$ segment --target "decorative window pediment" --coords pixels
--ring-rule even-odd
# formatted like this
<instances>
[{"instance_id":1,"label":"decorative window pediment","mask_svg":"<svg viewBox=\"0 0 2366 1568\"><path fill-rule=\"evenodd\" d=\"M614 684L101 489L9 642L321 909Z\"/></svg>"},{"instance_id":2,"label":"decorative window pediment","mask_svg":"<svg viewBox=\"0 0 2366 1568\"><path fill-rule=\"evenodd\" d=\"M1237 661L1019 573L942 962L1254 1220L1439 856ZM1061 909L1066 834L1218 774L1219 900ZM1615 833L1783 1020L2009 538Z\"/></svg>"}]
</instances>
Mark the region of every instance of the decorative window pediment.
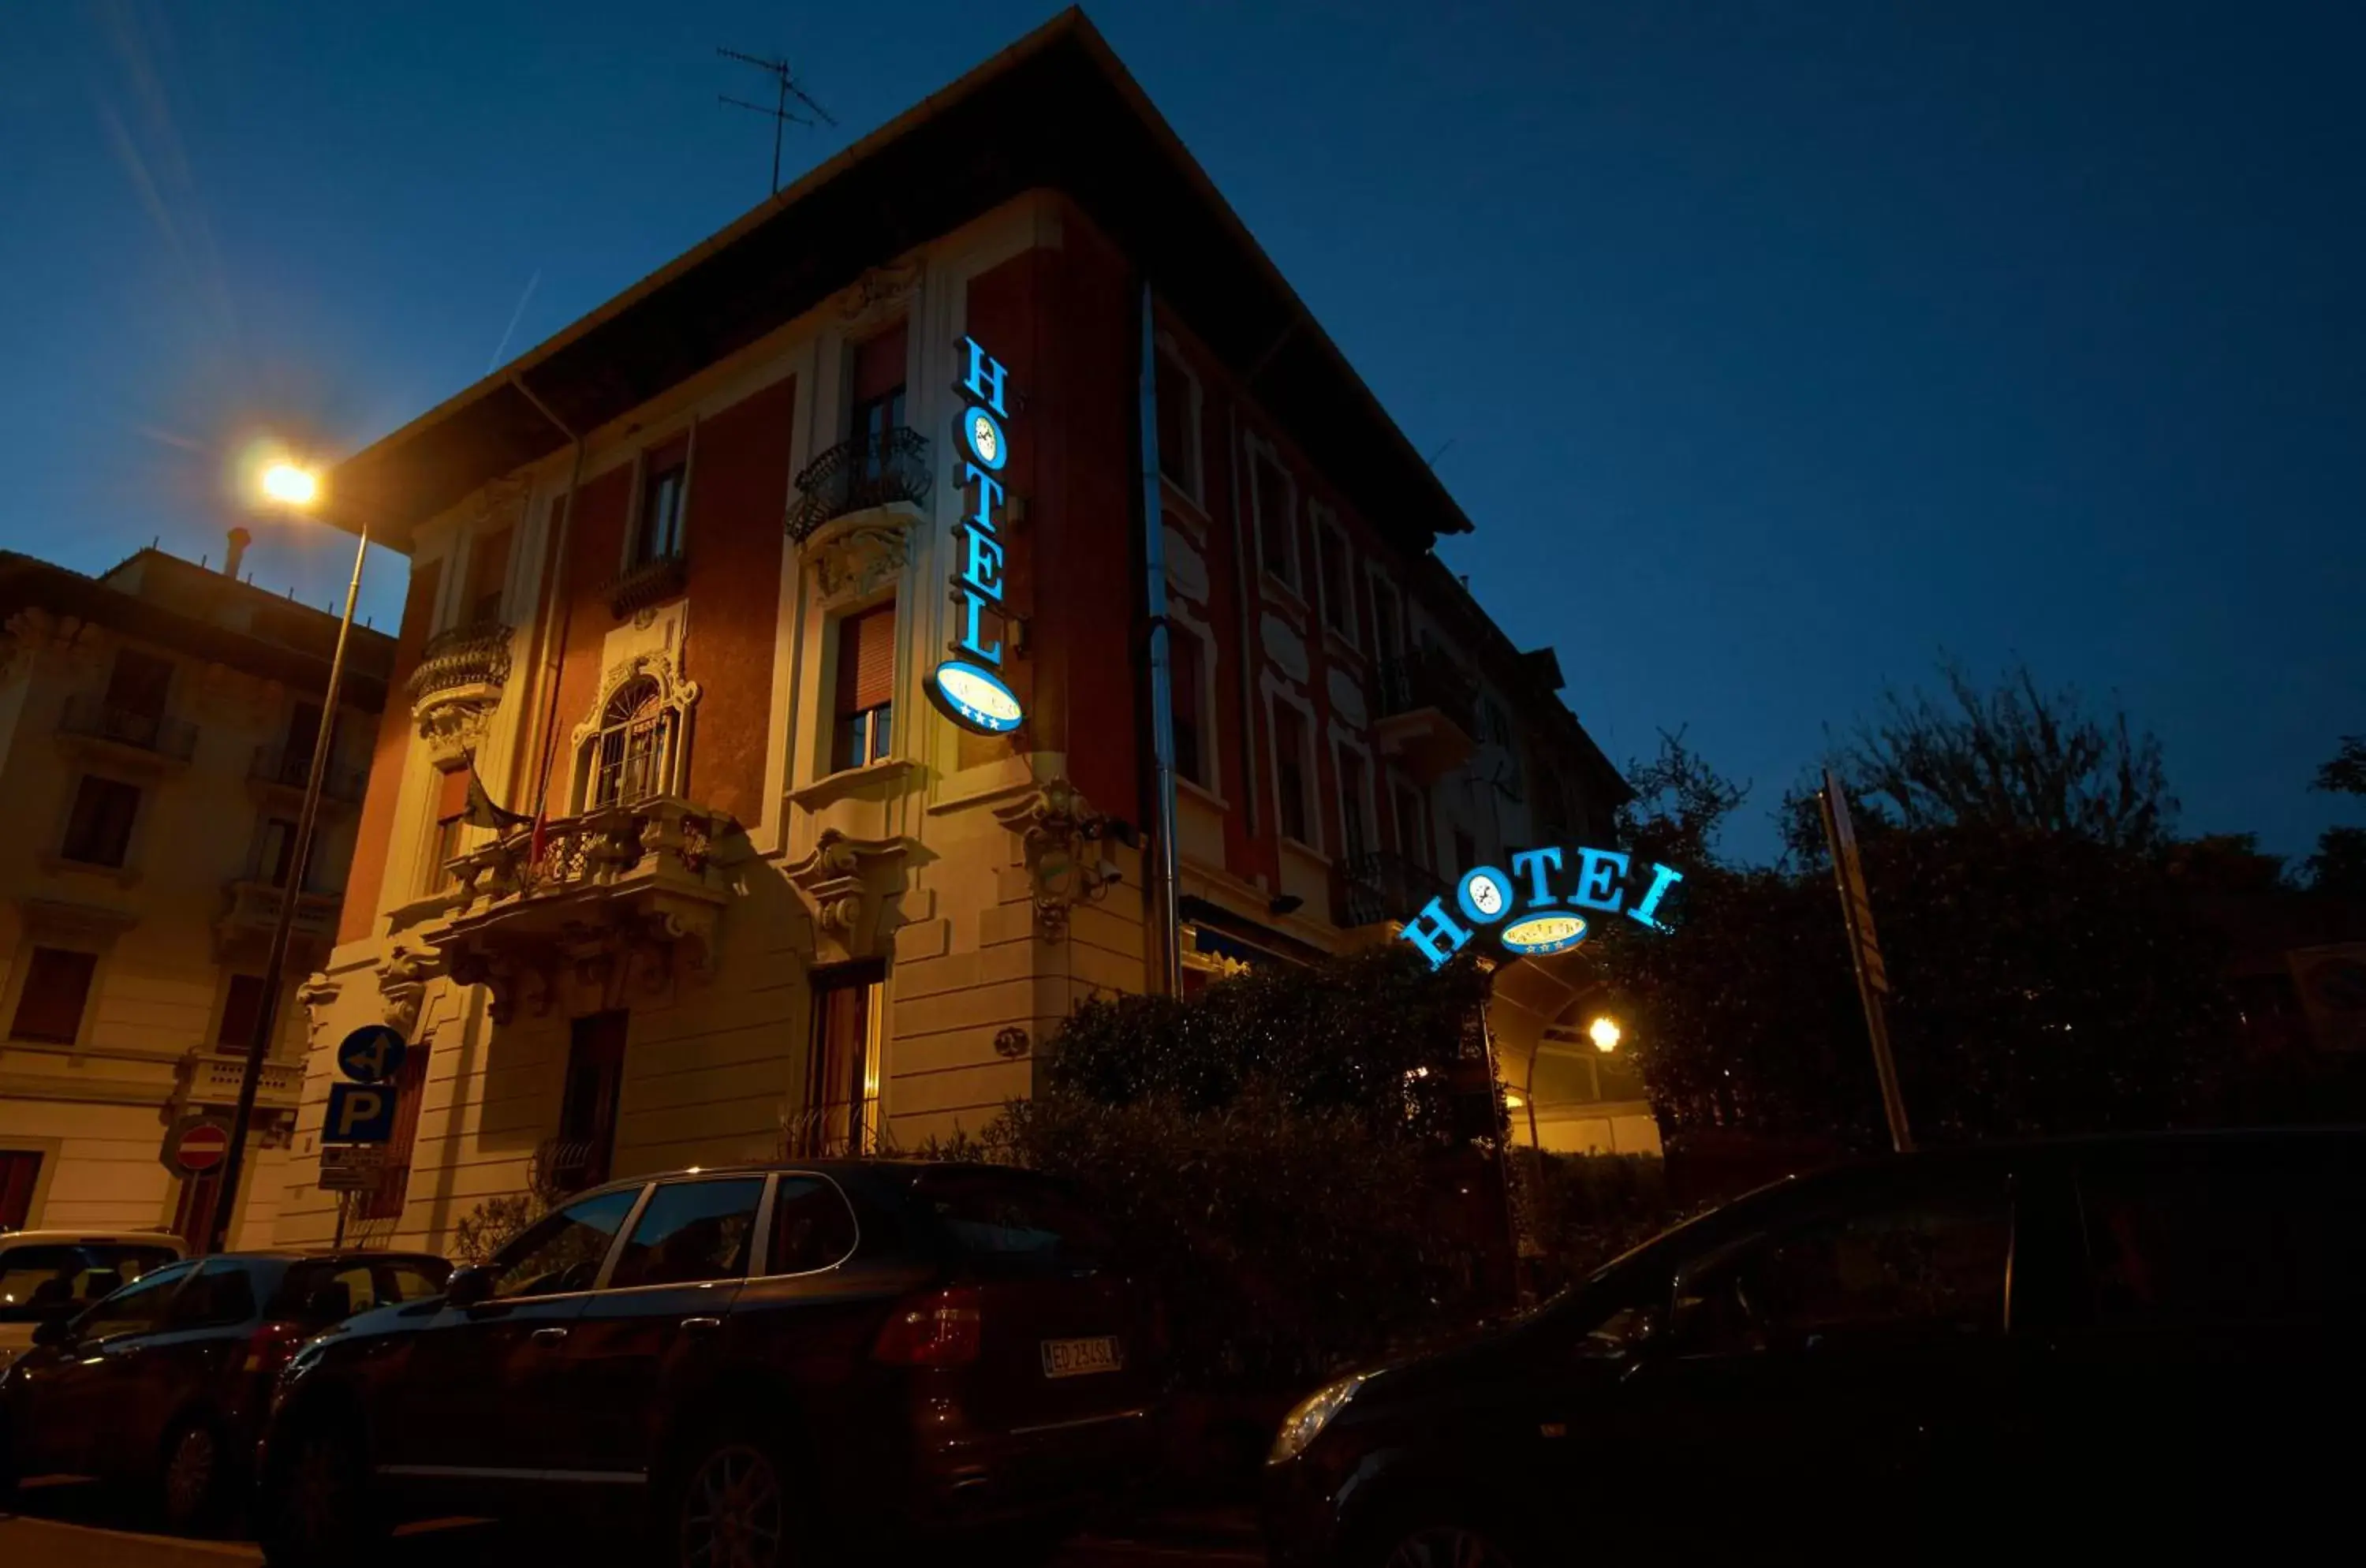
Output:
<instances>
[{"instance_id":1,"label":"decorative window pediment","mask_svg":"<svg viewBox=\"0 0 2366 1568\"><path fill-rule=\"evenodd\" d=\"M686 785L686 740L691 713L701 694L697 683L683 677L672 651L656 648L619 660L605 671L598 699L587 718L573 730L578 800L584 810L683 793Z\"/></svg>"}]
</instances>

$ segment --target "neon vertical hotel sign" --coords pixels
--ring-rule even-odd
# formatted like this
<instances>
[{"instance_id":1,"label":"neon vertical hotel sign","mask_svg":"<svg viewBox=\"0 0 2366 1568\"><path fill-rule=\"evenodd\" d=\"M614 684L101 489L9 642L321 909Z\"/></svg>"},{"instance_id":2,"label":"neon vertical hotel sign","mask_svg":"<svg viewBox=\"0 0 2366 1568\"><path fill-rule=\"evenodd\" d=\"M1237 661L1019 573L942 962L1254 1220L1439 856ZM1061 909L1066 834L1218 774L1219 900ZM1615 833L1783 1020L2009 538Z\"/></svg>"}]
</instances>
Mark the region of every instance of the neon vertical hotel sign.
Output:
<instances>
[{"instance_id":1,"label":"neon vertical hotel sign","mask_svg":"<svg viewBox=\"0 0 2366 1568\"><path fill-rule=\"evenodd\" d=\"M1673 867L1653 863L1639 897L1628 902L1629 855L1620 852L1582 848L1575 852L1575 883L1565 896L1554 892L1553 875L1563 872L1568 859L1559 847L1519 852L1511 857L1512 872L1483 864L1466 871L1456 886L1450 910L1445 896L1433 897L1403 930L1402 937L1423 952L1434 968L1443 965L1472 940L1477 928L1503 926L1497 940L1515 954L1541 955L1569 951L1585 940L1591 929L1588 914L1623 914L1650 930L1666 931L1656 917L1662 899L1684 876Z\"/></svg>"},{"instance_id":2,"label":"neon vertical hotel sign","mask_svg":"<svg viewBox=\"0 0 2366 1568\"><path fill-rule=\"evenodd\" d=\"M958 569L952 579L958 617L949 656L931 671L925 683L931 697L953 721L978 733L1001 734L1016 730L1025 718L1024 707L1001 674L1005 649L1000 637L986 638L986 619L1003 620L1006 554L1000 513L1008 494L1001 478L1011 454L1007 428L1007 370L966 335L961 344L965 372L957 386L964 402L956 424L957 449L963 459L969 508L956 528Z\"/></svg>"}]
</instances>

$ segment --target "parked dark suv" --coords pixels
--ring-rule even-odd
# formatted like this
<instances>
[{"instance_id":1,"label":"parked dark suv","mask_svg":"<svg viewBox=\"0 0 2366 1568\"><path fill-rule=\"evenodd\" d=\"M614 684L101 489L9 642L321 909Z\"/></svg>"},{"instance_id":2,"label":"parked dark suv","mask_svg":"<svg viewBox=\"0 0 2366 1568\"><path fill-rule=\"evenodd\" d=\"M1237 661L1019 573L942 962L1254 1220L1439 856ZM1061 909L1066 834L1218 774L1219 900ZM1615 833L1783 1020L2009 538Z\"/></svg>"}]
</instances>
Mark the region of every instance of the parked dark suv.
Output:
<instances>
[{"instance_id":1,"label":"parked dark suv","mask_svg":"<svg viewBox=\"0 0 2366 1568\"><path fill-rule=\"evenodd\" d=\"M1327 1385L1290 1413L1268 1464L1269 1540L1279 1564L1485 1568L1572 1561L1917 1561L2087 1550L2110 1562L2166 1546L2180 1559L2227 1535L2275 1555L2355 1495L2353 1428L2366 1374L2366 1135L2338 1132L2132 1138L1921 1155L1786 1182L1668 1233L1516 1323Z\"/></svg>"},{"instance_id":2,"label":"parked dark suv","mask_svg":"<svg viewBox=\"0 0 2366 1568\"><path fill-rule=\"evenodd\" d=\"M705 1169L615 1183L569 1200L481 1267L456 1273L445 1299L364 1316L307 1347L284 1376L263 1448L259 1534L275 1566L344 1564L402 1519L457 1515L596 1519L633 1530L658 1562L756 1568L959 1525L1060 1518L1121 1487L1146 1453L1158 1369L1155 1315L1114 1265L1107 1235L1065 1187L1020 1171L975 1166L828 1161L793 1168Z\"/></svg>"},{"instance_id":3,"label":"parked dark suv","mask_svg":"<svg viewBox=\"0 0 2366 1568\"><path fill-rule=\"evenodd\" d=\"M220 1518L242 1491L253 1447L277 1375L304 1339L358 1311L440 1294L452 1269L440 1257L410 1254L292 1251L231 1254L164 1264L73 1317L44 1321L30 1349L0 1376L0 1481L53 1473L89 1475L137 1483L168 1525L199 1527Z\"/></svg>"}]
</instances>

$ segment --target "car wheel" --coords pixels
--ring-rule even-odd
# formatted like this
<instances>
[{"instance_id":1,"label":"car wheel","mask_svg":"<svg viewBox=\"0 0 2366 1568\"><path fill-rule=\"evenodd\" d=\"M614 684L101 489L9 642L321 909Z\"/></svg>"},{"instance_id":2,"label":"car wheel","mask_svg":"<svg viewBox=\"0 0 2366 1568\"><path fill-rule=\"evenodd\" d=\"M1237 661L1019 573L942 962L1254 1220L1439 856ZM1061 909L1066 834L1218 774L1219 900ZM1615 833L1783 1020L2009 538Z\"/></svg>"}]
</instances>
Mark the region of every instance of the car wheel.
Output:
<instances>
[{"instance_id":1,"label":"car wheel","mask_svg":"<svg viewBox=\"0 0 2366 1568\"><path fill-rule=\"evenodd\" d=\"M788 1568L804 1554L788 1536L794 1516L790 1504L791 1475L777 1445L749 1432L730 1432L691 1446L677 1473L662 1561L678 1568Z\"/></svg>"},{"instance_id":2,"label":"car wheel","mask_svg":"<svg viewBox=\"0 0 2366 1568\"><path fill-rule=\"evenodd\" d=\"M374 1562L386 1537L368 1483L366 1460L355 1439L324 1422L295 1433L285 1440L285 1452L274 1456L271 1476L256 1513L257 1536L269 1568L348 1568Z\"/></svg>"},{"instance_id":3,"label":"car wheel","mask_svg":"<svg viewBox=\"0 0 2366 1568\"><path fill-rule=\"evenodd\" d=\"M210 1422L197 1417L176 1427L163 1446L159 1489L160 1514L168 1529L183 1532L200 1530L218 1523L222 1512L233 1463L228 1446L219 1429Z\"/></svg>"},{"instance_id":4,"label":"car wheel","mask_svg":"<svg viewBox=\"0 0 2366 1568\"><path fill-rule=\"evenodd\" d=\"M1461 1525L1434 1525L1416 1529L1399 1540L1384 1560L1384 1568L1512 1568L1500 1542L1478 1527Z\"/></svg>"}]
</instances>

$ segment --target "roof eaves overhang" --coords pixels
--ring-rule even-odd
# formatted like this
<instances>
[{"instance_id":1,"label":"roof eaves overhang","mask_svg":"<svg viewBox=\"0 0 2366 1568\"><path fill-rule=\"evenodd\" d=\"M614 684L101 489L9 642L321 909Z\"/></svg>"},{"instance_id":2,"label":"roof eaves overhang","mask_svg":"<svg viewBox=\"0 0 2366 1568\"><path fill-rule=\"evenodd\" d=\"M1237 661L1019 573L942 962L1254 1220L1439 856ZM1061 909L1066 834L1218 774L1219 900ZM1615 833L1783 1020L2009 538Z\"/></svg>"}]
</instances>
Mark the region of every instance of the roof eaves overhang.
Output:
<instances>
[{"instance_id":1,"label":"roof eaves overhang","mask_svg":"<svg viewBox=\"0 0 2366 1568\"><path fill-rule=\"evenodd\" d=\"M1066 193L1141 265L1162 300L1241 376L1256 375L1255 396L1393 543L1420 555L1442 534L1470 532L1471 524L1081 11L1070 10L839 154L738 220L533 349L339 465L330 487L345 527L365 520L392 547L408 550L413 528L498 477L546 457L814 307L875 266L1033 187Z\"/></svg>"}]
</instances>

